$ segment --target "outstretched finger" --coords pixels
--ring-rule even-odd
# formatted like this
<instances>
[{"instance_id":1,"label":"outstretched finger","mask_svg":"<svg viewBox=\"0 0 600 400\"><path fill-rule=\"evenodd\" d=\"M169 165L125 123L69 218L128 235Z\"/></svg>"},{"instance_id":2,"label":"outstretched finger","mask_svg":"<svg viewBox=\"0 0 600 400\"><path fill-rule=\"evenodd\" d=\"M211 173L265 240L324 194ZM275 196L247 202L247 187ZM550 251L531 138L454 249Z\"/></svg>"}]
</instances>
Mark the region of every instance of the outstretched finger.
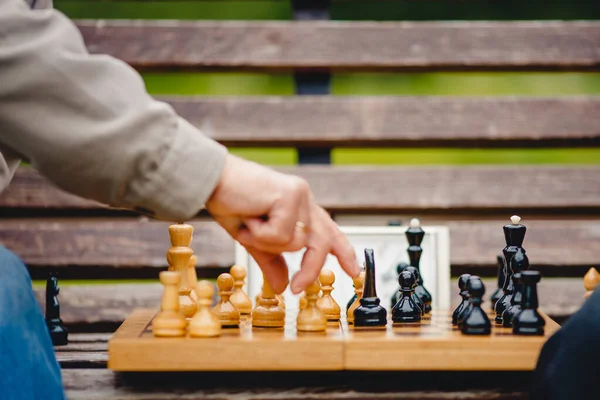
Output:
<instances>
[{"instance_id":1,"label":"outstretched finger","mask_svg":"<svg viewBox=\"0 0 600 400\"><path fill-rule=\"evenodd\" d=\"M332 235L331 254L335 256L343 270L351 277L355 277L360 274L361 270L357 260L356 254L353 247L346 236L336 227L334 227L335 234Z\"/></svg>"},{"instance_id":2,"label":"outstretched finger","mask_svg":"<svg viewBox=\"0 0 600 400\"><path fill-rule=\"evenodd\" d=\"M271 287L276 294L281 294L285 289L289 283L288 272L288 268L284 258L281 254L272 254L252 248L247 248L249 253L257 263L263 272Z\"/></svg>"},{"instance_id":3,"label":"outstretched finger","mask_svg":"<svg viewBox=\"0 0 600 400\"><path fill-rule=\"evenodd\" d=\"M303 291L311 284L317 280L320 272L325 262L328 252L322 248L312 248L308 247L303 257L300 271L296 273L292 279L290 287L292 293L297 294Z\"/></svg>"}]
</instances>

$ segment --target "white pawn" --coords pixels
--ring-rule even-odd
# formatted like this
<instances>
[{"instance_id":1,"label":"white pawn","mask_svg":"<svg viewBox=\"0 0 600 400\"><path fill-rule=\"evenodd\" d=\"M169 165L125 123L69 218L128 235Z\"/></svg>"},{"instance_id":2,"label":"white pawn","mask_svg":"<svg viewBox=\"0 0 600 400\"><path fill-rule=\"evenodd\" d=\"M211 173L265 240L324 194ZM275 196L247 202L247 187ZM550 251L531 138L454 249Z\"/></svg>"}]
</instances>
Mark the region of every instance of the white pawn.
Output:
<instances>
[{"instance_id":1,"label":"white pawn","mask_svg":"<svg viewBox=\"0 0 600 400\"><path fill-rule=\"evenodd\" d=\"M325 315L328 321L336 321L340 319L341 310L340 307L331 295L333 289L333 285L335 281L335 275L330 269L323 269L319 276L319 281L321 285L322 296L317 301L317 305Z\"/></svg>"},{"instance_id":2,"label":"white pawn","mask_svg":"<svg viewBox=\"0 0 600 400\"><path fill-rule=\"evenodd\" d=\"M180 276L178 272L172 271L163 271L159 273L159 278L164 287L161 303L161 311L154 319L152 323L152 328L154 336L161 337L180 337L185 336L185 332L187 323L186 319L179 313L178 288L180 281Z\"/></svg>"},{"instance_id":3,"label":"white pawn","mask_svg":"<svg viewBox=\"0 0 600 400\"><path fill-rule=\"evenodd\" d=\"M221 332L221 324L218 317L211 311L212 300L214 293L214 289L211 283L205 280L203 280L198 283L196 290L198 297L198 309L196 313L189 322L189 331L190 337L199 338L206 338L219 336Z\"/></svg>"}]
</instances>

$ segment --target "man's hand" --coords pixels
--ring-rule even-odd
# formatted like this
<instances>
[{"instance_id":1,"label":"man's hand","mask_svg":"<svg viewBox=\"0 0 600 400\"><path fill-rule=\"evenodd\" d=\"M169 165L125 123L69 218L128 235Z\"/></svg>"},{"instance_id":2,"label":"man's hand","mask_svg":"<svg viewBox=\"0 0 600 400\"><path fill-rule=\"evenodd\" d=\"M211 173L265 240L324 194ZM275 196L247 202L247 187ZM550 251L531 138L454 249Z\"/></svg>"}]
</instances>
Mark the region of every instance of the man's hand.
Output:
<instances>
[{"instance_id":1,"label":"man's hand","mask_svg":"<svg viewBox=\"0 0 600 400\"><path fill-rule=\"evenodd\" d=\"M229 155L218 185L207 203L207 208L215 220L225 228L230 235L246 248L259 265L276 293L281 293L288 284L288 268L281 253L297 251L306 247L300 270L293 278L290 286L293 293L299 293L316 280L328 254L336 256L342 268L352 277L358 275L360 270L352 247L343 233L341 233L326 211L317 205L306 181L298 177L280 173L252 162Z\"/></svg>"}]
</instances>

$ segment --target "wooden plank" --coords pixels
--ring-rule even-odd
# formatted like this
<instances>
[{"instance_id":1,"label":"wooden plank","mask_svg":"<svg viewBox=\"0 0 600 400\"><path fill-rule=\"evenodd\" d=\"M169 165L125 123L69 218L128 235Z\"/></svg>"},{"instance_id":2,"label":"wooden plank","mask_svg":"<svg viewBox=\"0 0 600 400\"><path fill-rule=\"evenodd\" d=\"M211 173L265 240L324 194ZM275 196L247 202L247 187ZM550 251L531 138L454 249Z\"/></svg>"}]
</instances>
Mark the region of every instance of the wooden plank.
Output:
<instances>
[{"instance_id":1,"label":"wooden plank","mask_svg":"<svg viewBox=\"0 0 600 400\"><path fill-rule=\"evenodd\" d=\"M490 400L524 400L529 398L528 392L527 375L522 374L502 375L487 376L482 379L481 374L463 372L459 375L446 373L431 373L420 375L396 373L392 376L381 377L367 372L331 373L321 372L317 374L281 373L262 372L258 374L205 373L191 375L183 373L157 373L138 375L116 374L110 370L88 369L63 369L62 375L67 397L72 400L109 399L131 400L148 399L174 400L227 399L272 400L311 399L356 400L360 399L447 400L469 399ZM498 387L498 381L506 383ZM377 382L376 389L372 382Z\"/></svg>"},{"instance_id":2,"label":"wooden plank","mask_svg":"<svg viewBox=\"0 0 600 400\"><path fill-rule=\"evenodd\" d=\"M600 142L600 97L528 98L509 97L497 98L399 97L351 97L299 96L295 97L225 98L165 97L160 99L169 102L181 116L226 146L307 146L340 147L363 146L381 147L394 146L480 146L582 146Z\"/></svg>"},{"instance_id":3,"label":"wooden plank","mask_svg":"<svg viewBox=\"0 0 600 400\"><path fill-rule=\"evenodd\" d=\"M426 211L457 212L466 210L470 212L525 213L532 211L538 214L562 212L569 213L600 212L600 166L479 166L460 167L450 166L425 166L421 167L391 166L374 167L370 166L337 167L323 166L298 166L277 168L283 172L299 175L308 181L319 204L334 213L349 212L367 214L408 211L418 213ZM95 207L72 195L66 200L58 195L58 190L33 170L21 167L10 187L0 196L0 209L4 209L5 215L21 209L29 212L33 209L46 210L50 208L70 209L74 207Z\"/></svg>"},{"instance_id":4,"label":"wooden plank","mask_svg":"<svg viewBox=\"0 0 600 400\"><path fill-rule=\"evenodd\" d=\"M560 146L588 146L600 143L600 97L582 96L547 98L527 98L511 97L489 98L415 97L363 97L296 96L292 97L244 97L222 98L190 97L158 97L173 106L177 113L216 140L227 146L308 147L355 147L359 146L386 147L392 146L439 147L459 146L464 147L533 146L537 147ZM58 201L75 208L90 207L95 204L80 203L60 192L46 193L34 191L38 182L35 176L23 175L21 185L13 190L22 190L6 206L17 206L19 197L29 196L30 201L51 207Z\"/></svg>"},{"instance_id":5,"label":"wooden plank","mask_svg":"<svg viewBox=\"0 0 600 400\"><path fill-rule=\"evenodd\" d=\"M509 166L445 167L377 167L361 166L330 168L322 166L305 166L286 170L304 177L308 181L319 204L335 212L350 211L363 213L393 210L448 210L465 209L509 210L513 213L526 209L557 209L566 210L597 209L600 204L600 169L596 167L567 167L557 166L539 167Z\"/></svg>"},{"instance_id":6,"label":"wooden plank","mask_svg":"<svg viewBox=\"0 0 600 400\"><path fill-rule=\"evenodd\" d=\"M59 297L61 308L61 317L68 327L77 331L100 331L113 332L136 308L155 308L159 307L162 288L158 281L146 283L125 283L70 285L62 285ZM544 277L538 286L538 291L540 303L543 310L554 319L564 319L576 312L584 302L583 278L548 278ZM90 351L97 348L108 339L107 334L102 334L97 338L90 336L84 341L85 335L74 333L69 336L70 343L67 347L59 349L75 349L83 351ZM452 279L450 290L452 309L456 307L460 299L457 293L456 280ZM495 288L496 284L494 279L486 279L487 294L484 309L489 306L488 298ZM42 308L45 302L45 288L36 288L35 293ZM388 304L388 299L382 299L383 304Z\"/></svg>"},{"instance_id":7,"label":"wooden plank","mask_svg":"<svg viewBox=\"0 0 600 400\"><path fill-rule=\"evenodd\" d=\"M59 297L61 308L61 317L67 326L88 324L107 325L119 326L133 310L139 308L159 308L163 285L157 282L145 283L96 284L74 285L62 285ZM43 308L45 304L45 288L36 288L35 293L39 303Z\"/></svg>"},{"instance_id":8,"label":"wooden plank","mask_svg":"<svg viewBox=\"0 0 600 400\"><path fill-rule=\"evenodd\" d=\"M166 253L170 245L168 231L169 222L131 218L123 219L89 219L13 219L0 222L0 242L21 256L28 266L42 265L50 267L83 266L96 266L112 268L121 267L150 267L167 268ZM231 266L233 260L234 242L219 225L211 221L190 221L195 229L195 239L192 245L199 258L199 265L205 267L216 266L220 267Z\"/></svg>"},{"instance_id":9,"label":"wooden plank","mask_svg":"<svg viewBox=\"0 0 600 400\"><path fill-rule=\"evenodd\" d=\"M51 270L57 270L62 278L140 278L134 271L142 268L145 277L154 278L160 269L166 268L165 254L168 247L167 224L163 222L138 222L134 220L84 219L73 221L16 219L1 221L0 226L0 242L20 256L29 267L35 277L43 277ZM532 265L538 268L546 268L545 274L557 267L573 267L577 276L583 276L591 264L595 266L600 258L600 249L597 245L600 234L600 219L579 219L543 220L523 218L528 230L525 245ZM495 257L505 245L502 230L508 219L501 218L481 220L454 220L446 221L423 217L422 222L429 225L446 225L450 228L451 247L450 258L452 267L490 268L490 273L495 274ZM222 268L230 267L234 262L234 241L213 221L193 221L196 231L193 247L198 256L199 275L203 276L203 268L215 266L215 274ZM350 225L346 222L340 221L340 225ZM120 272L121 268L131 272Z\"/></svg>"},{"instance_id":10,"label":"wooden plank","mask_svg":"<svg viewBox=\"0 0 600 400\"><path fill-rule=\"evenodd\" d=\"M600 65L600 24L593 22L346 22L336 21L320 22L312 21L290 22L128 21L79 21L78 25L91 53L106 53L119 58L139 69L237 69L250 70L329 69L458 70L536 69L549 70L596 70Z\"/></svg>"}]
</instances>

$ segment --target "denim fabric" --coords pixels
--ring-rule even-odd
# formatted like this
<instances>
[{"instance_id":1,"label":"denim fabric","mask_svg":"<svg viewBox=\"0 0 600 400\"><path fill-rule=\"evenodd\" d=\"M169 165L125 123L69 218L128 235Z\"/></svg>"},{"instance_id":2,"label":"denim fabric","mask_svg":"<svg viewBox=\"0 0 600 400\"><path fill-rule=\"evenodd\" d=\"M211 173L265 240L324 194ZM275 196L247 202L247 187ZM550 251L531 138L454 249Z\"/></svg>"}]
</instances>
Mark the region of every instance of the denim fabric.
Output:
<instances>
[{"instance_id":1,"label":"denim fabric","mask_svg":"<svg viewBox=\"0 0 600 400\"><path fill-rule=\"evenodd\" d=\"M17 256L0 245L0 399L5 400L60 400L64 399L60 370L42 312L34 296L30 276L25 266Z\"/></svg>"}]
</instances>

